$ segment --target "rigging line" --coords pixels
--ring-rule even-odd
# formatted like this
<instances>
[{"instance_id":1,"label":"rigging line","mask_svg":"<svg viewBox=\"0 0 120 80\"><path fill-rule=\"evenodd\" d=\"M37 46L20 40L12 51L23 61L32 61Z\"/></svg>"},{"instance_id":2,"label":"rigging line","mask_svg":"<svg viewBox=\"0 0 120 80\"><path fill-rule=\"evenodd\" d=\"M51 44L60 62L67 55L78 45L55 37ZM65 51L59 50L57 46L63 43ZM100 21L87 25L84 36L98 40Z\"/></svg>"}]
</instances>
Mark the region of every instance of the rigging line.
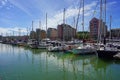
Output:
<instances>
[{"instance_id":1,"label":"rigging line","mask_svg":"<svg viewBox=\"0 0 120 80\"><path fill-rule=\"evenodd\" d=\"M94 9L92 17L94 17L96 12L96 8L97 9L99 4L99 0L98 0Z\"/></svg>"},{"instance_id":2,"label":"rigging line","mask_svg":"<svg viewBox=\"0 0 120 80\"><path fill-rule=\"evenodd\" d=\"M80 11L82 6L81 3L82 5L82 0L80 0L79 8L77 20L76 25L76 32L77 30L78 24L80 13Z\"/></svg>"}]
</instances>

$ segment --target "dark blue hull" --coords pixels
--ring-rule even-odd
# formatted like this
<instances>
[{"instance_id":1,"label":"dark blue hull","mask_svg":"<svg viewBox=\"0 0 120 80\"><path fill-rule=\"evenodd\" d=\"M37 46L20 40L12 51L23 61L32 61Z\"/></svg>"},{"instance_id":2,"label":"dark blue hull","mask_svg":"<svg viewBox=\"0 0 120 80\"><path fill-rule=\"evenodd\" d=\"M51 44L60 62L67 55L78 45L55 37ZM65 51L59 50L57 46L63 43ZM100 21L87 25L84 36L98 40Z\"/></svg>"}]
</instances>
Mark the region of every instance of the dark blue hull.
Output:
<instances>
[{"instance_id":1,"label":"dark blue hull","mask_svg":"<svg viewBox=\"0 0 120 80\"><path fill-rule=\"evenodd\" d=\"M99 58L106 59L114 59L114 57L112 57L118 53L118 51L114 51L104 50L97 50L98 56Z\"/></svg>"}]
</instances>

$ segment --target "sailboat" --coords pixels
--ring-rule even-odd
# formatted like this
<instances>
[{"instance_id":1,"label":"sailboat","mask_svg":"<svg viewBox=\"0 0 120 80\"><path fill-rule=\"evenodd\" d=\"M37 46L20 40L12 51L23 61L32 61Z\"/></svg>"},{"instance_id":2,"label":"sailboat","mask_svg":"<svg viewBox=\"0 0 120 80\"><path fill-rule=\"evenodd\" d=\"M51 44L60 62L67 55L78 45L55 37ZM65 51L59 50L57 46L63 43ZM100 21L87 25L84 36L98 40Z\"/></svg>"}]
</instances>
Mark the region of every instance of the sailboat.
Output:
<instances>
[{"instance_id":1,"label":"sailboat","mask_svg":"<svg viewBox=\"0 0 120 80\"><path fill-rule=\"evenodd\" d=\"M65 49L66 45L63 43L59 41L51 41L51 42L47 49L49 52L58 52L65 51ZM65 24L65 9L64 7L63 16L63 24ZM64 36L62 37L64 38ZM65 39L63 39L63 40L64 40Z\"/></svg>"},{"instance_id":2,"label":"sailboat","mask_svg":"<svg viewBox=\"0 0 120 80\"><path fill-rule=\"evenodd\" d=\"M50 47L50 40L51 39L47 38L47 12L46 15L46 38L41 40L39 40L39 43L38 48L41 49L47 49L48 47L49 45ZM40 29L41 31L41 21L39 24ZM41 37L41 32L39 37L40 39Z\"/></svg>"},{"instance_id":3,"label":"sailboat","mask_svg":"<svg viewBox=\"0 0 120 80\"><path fill-rule=\"evenodd\" d=\"M32 33L32 38L28 39L27 45L31 48L36 48L34 49L38 48L38 42L35 38L34 35L35 37L34 33L35 33L33 30L33 20L32 23L32 30L31 35Z\"/></svg>"},{"instance_id":4,"label":"sailboat","mask_svg":"<svg viewBox=\"0 0 120 80\"><path fill-rule=\"evenodd\" d=\"M72 52L73 54L78 54L78 55L94 54L96 51L95 48L92 45L89 44L85 44L85 42L83 38L83 43L82 43L83 44L72 50ZM82 20L83 22L82 21L83 33L84 33L84 0L82 0L82 6L83 6L83 16L82 16ZM81 7L79 7L78 19L77 19L77 23L79 18L80 10ZM80 5L81 6L81 5ZM76 26L77 27L77 26ZM84 35L83 35L84 36Z\"/></svg>"},{"instance_id":5,"label":"sailboat","mask_svg":"<svg viewBox=\"0 0 120 80\"><path fill-rule=\"evenodd\" d=\"M104 46L102 47L97 46L99 47L97 51L97 54L99 58L106 59L114 59L114 57L112 57L118 53L118 50L111 46L112 45L106 44L105 34L104 36L104 38L103 42ZM98 35L99 35L98 39L99 37L98 41L99 40L98 42L100 43L101 42L100 38L101 40L101 33L100 35L101 29L100 28L102 25L101 26L102 16L102 0L101 0L100 5L100 19L99 31ZM110 18L110 29L111 27L111 16ZM106 16L106 8L105 10L105 18ZM105 9L106 7L106 0L105 1Z\"/></svg>"}]
</instances>

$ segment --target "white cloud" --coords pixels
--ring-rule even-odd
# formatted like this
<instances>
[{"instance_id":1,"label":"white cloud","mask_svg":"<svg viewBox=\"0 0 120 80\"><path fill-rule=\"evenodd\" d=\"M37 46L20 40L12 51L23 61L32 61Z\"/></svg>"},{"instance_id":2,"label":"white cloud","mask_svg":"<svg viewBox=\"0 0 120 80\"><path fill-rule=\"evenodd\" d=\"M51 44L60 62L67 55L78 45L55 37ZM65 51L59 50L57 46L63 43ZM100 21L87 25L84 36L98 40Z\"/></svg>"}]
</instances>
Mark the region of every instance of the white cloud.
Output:
<instances>
[{"instance_id":1,"label":"white cloud","mask_svg":"<svg viewBox=\"0 0 120 80\"><path fill-rule=\"evenodd\" d=\"M63 10L62 10L55 12L55 14L51 17L49 17L49 12L48 15L48 27L52 27L56 28L57 25L62 23L63 21ZM72 3L74 4L70 6L66 9L66 15L65 16L68 23L69 21L69 19L73 17L78 15L78 4L79 0L76 1L76 2L73 0L68 0L65 2ZM18 2L20 1L13 0L9 0L10 2L11 3L23 11L27 14L31 16L32 16L32 15L29 10L29 7L24 5L24 4ZM85 5L85 16L87 16L92 15L88 12L91 12L88 10L92 10L92 6L93 8L96 4L95 0L94 2L91 3L87 5ZM43 28L45 29L46 23L45 22L41 23L43 24ZM36 25L37 24L38 26L38 23L34 24ZM37 25L36 27L38 27Z\"/></svg>"},{"instance_id":2,"label":"white cloud","mask_svg":"<svg viewBox=\"0 0 120 80\"><path fill-rule=\"evenodd\" d=\"M0 0L0 8L1 8L5 7L3 8L9 10L13 7L10 3L9 5L9 1L7 0Z\"/></svg>"},{"instance_id":3,"label":"white cloud","mask_svg":"<svg viewBox=\"0 0 120 80\"><path fill-rule=\"evenodd\" d=\"M114 1L113 2L109 2L108 5L114 5L118 2Z\"/></svg>"},{"instance_id":4,"label":"white cloud","mask_svg":"<svg viewBox=\"0 0 120 80\"><path fill-rule=\"evenodd\" d=\"M63 10L59 10L61 11L56 12L54 16L50 17L48 17L48 27L51 27L56 28L59 23L60 25L63 21ZM71 19L72 18L73 20L73 17L77 16L78 14L79 9L78 8L74 8L70 6L68 9L67 8L65 13L67 14L65 16L66 20ZM85 17L87 17L91 16L93 9L93 8L96 4L96 1L93 2L87 5L85 5ZM45 22L43 26L46 26ZM89 21L86 22L89 23ZM81 11L82 13L82 8ZM81 12L80 14L82 14ZM69 24L69 23L68 22L68 24ZM44 28L45 30L45 27Z\"/></svg>"},{"instance_id":5,"label":"white cloud","mask_svg":"<svg viewBox=\"0 0 120 80\"><path fill-rule=\"evenodd\" d=\"M67 4L71 4L75 3L75 4L79 3L80 0L64 0Z\"/></svg>"},{"instance_id":6,"label":"white cloud","mask_svg":"<svg viewBox=\"0 0 120 80\"><path fill-rule=\"evenodd\" d=\"M53 16L49 16L49 13L51 13L50 11L48 14L48 23L47 21L48 25L47 26L50 27L56 28L58 24L59 24L63 23L63 9L56 12L52 12L54 13ZM73 17L77 17L78 13L78 4L79 0L77 0L77 2L74 1L75 0L66 0L66 1L71 3L73 2L73 5L69 6L66 10L66 15L65 15L67 23L70 24L71 19L73 19ZM88 30L89 22L92 17L94 9L95 5L96 7L97 2L95 1L94 1L89 4L85 5L85 29ZM20 3L18 2L20 1L14 0L9 0L9 2L13 4L15 6L19 8L27 14L31 16L32 16L28 7L29 7L29 5L25 6L24 4ZM7 28L1 27L0 29L1 33L5 33L9 31L10 33L11 31L9 30L12 30L18 32L18 30L19 28L22 29L23 32L26 32L26 28L16 27L12 28ZM42 29L46 29L46 23L45 20L41 20L42 22ZM35 21L34 25L35 27L33 28L37 28L39 27L38 24L38 20L33 20ZM112 5L116 4L115 0L114 2L109 2L108 5ZM81 26L81 22L79 20L79 26ZM35 5L36 7L41 8L40 6L36 5ZM81 28L82 27L79 27L79 31ZM3 0L6 1L7 3L7 0ZM4 1L2 0L0 0L0 1ZM34 7L33 4L32 6ZM81 11L82 13L82 8ZM35 0L37 1L39 0ZM76 5L74 4L76 3ZM99 11L98 9L97 11Z\"/></svg>"},{"instance_id":7,"label":"white cloud","mask_svg":"<svg viewBox=\"0 0 120 80\"><path fill-rule=\"evenodd\" d=\"M4 5L7 3L4 1L1 2L3 6Z\"/></svg>"},{"instance_id":8,"label":"white cloud","mask_svg":"<svg viewBox=\"0 0 120 80\"><path fill-rule=\"evenodd\" d=\"M0 34L3 34L1 35L6 36L6 34L9 36L13 35L13 30L16 36L17 35L19 34L19 28L22 36L23 35L27 34L27 29L25 28L14 27L10 28L0 27Z\"/></svg>"},{"instance_id":9,"label":"white cloud","mask_svg":"<svg viewBox=\"0 0 120 80\"><path fill-rule=\"evenodd\" d=\"M8 0L0 0L0 7L2 7L6 5L7 1Z\"/></svg>"},{"instance_id":10,"label":"white cloud","mask_svg":"<svg viewBox=\"0 0 120 80\"><path fill-rule=\"evenodd\" d=\"M92 3L85 5L84 10L85 8L85 15L84 13L85 19L85 30L88 30L89 29L88 25L89 27L89 21L90 21L92 17L96 16L99 17L99 9L97 6L98 9L96 10L96 14L94 14L94 10L97 4L96 0L95 2L94 0ZM57 12L56 13L54 16L48 18L48 27L51 27L56 28L59 23L60 25L63 21L63 10L61 10ZM65 16L66 20L70 19L74 19L71 17L74 17L78 15L78 8L74 8L70 6L66 11L66 15ZM106 4L110 6L111 6L115 4L116 4L115 0L114 2L110 2ZM82 27L80 27L82 22L79 21L79 28L77 29L82 30ZM81 12L80 14L82 14L82 9L81 9L80 13ZM43 26L47 26L45 24L45 22ZM70 24L69 22L68 24ZM44 28L45 30L45 27Z\"/></svg>"},{"instance_id":11,"label":"white cloud","mask_svg":"<svg viewBox=\"0 0 120 80\"><path fill-rule=\"evenodd\" d=\"M19 4L19 1L13 0L9 0L11 4L12 4L20 9L30 16L32 16L32 15L29 11L27 7L26 8L24 4L23 6L20 2ZM28 4L27 2L26 4Z\"/></svg>"}]
</instances>

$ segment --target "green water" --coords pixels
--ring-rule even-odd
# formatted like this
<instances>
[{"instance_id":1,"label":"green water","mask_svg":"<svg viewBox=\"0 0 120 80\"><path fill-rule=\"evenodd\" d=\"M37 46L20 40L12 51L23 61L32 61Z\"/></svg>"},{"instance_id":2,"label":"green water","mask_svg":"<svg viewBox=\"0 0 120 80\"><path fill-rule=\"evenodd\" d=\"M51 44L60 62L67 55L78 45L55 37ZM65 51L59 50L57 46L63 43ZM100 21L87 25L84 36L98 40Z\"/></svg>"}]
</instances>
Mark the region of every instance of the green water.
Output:
<instances>
[{"instance_id":1,"label":"green water","mask_svg":"<svg viewBox=\"0 0 120 80\"><path fill-rule=\"evenodd\" d=\"M36 49L32 49L21 47L14 46L2 44L0 44L0 80L120 80L120 61L104 61L97 58L96 55L86 56L76 56L72 54L59 53L55 53L47 52L44 50Z\"/></svg>"}]
</instances>

